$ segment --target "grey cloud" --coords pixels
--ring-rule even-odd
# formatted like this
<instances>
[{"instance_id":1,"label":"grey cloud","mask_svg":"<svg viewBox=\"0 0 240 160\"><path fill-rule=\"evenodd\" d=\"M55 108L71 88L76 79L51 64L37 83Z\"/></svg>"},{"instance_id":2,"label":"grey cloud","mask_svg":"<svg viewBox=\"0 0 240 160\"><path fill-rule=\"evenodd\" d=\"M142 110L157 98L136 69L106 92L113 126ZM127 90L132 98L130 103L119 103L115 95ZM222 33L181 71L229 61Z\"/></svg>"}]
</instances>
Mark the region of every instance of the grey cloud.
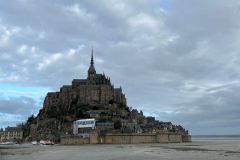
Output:
<instances>
[{"instance_id":1,"label":"grey cloud","mask_svg":"<svg viewBox=\"0 0 240 160\"><path fill-rule=\"evenodd\" d=\"M0 99L0 109L1 113L8 114L22 115L27 116L36 112L38 107L36 105L36 101L28 97L20 97L18 98Z\"/></svg>"},{"instance_id":2,"label":"grey cloud","mask_svg":"<svg viewBox=\"0 0 240 160\"><path fill-rule=\"evenodd\" d=\"M204 128L208 130L209 133L214 133L215 128L222 132L217 133L216 131L215 134L222 134L226 128L237 131L240 129L238 123L240 119L239 117L240 111L239 105L240 105L239 95L237 92L239 89L239 85L232 85L234 86L228 87L224 90L217 91L213 93L209 93L207 92L198 98L195 99L188 103L184 103L179 105L174 110L173 108L173 113L169 114L159 113L159 118L172 119L177 122L181 122L187 125L194 134L203 134L206 132L203 130L201 132L199 128L203 129Z\"/></svg>"},{"instance_id":3,"label":"grey cloud","mask_svg":"<svg viewBox=\"0 0 240 160\"><path fill-rule=\"evenodd\" d=\"M1 123L0 124L0 128L10 126L16 126L16 124L20 124L26 120L27 116L18 115L12 114L8 114L0 113L0 119Z\"/></svg>"},{"instance_id":4,"label":"grey cloud","mask_svg":"<svg viewBox=\"0 0 240 160\"><path fill-rule=\"evenodd\" d=\"M195 1L185 0L181 1L173 0L167 2L169 7L161 9L161 1L156 0L152 1L143 0L137 1L112 1L106 0L99 2L85 0L81 1L30 1L21 1L0 3L0 34L12 33L5 45L0 45L0 82L9 84L46 87L56 92L62 84L70 84L73 78L85 77L89 63L90 52L93 45L96 60L95 64L98 72L104 72L111 77L112 82L117 86L122 85L130 106L134 106L149 113L158 113L158 119L179 122L184 124L196 133L202 129L208 129L215 125L220 127L215 132L227 133L229 128L226 124L236 124L240 120L236 117L239 112L238 107L237 91L234 87L238 88L237 83L240 77L239 66L240 62L239 51L239 3L235 1L211 0ZM12 106L17 104L23 105L20 101L12 100L3 102ZM7 111L17 114L14 110L5 108L0 110L0 112ZM26 105L31 105L30 101ZM240 129L236 129L239 134Z\"/></svg>"}]
</instances>

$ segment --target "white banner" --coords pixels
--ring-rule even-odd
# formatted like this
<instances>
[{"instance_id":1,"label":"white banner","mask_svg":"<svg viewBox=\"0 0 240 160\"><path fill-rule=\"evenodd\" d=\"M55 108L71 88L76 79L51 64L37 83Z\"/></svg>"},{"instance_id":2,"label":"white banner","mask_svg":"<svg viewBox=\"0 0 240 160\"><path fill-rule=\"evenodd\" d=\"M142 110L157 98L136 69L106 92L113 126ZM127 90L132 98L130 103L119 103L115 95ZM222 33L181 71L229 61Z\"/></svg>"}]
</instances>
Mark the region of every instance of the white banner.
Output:
<instances>
[{"instance_id":1,"label":"white banner","mask_svg":"<svg viewBox=\"0 0 240 160\"><path fill-rule=\"evenodd\" d=\"M78 128L93 128L94 130L95 126L95 119L83 119L85 120L81 120L75 121L75 125L76 124Z\"/></svg>"}]
</instances>

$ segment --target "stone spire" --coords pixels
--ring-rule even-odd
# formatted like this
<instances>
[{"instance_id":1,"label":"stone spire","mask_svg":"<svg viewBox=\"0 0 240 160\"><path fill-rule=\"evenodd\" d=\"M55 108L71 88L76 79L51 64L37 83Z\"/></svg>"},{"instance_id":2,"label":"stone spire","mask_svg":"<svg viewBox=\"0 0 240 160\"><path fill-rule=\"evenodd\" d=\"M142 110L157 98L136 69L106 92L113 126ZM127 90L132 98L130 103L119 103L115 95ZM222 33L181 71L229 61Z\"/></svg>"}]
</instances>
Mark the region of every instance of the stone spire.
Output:
<instances>
[{"instance_id":1,"label":"stone spire","mask_svg":"<svg viewBox=\"0 0 240 160\"><path fill-rule=\"evenodd\" d=\"M88 81L88 84L96 84L96 71L94 65L93 51L93 47L92 50L91 57L90 66L88 70L88 79L87 77Z\"/></svg>"},{"instance_id":2,"label":"stone spire","mask_svg":"<svg viewBox=\"0 0 240 160\"><path fill-rule=\"evenodd\" d=\"M93 49L92 47L91 60L90 64L93 65L94 65L93 50Z\"/></svg>"},{"instance_id":3,"label":"stone spire","mask_svg":"<svg viewBox=\"0 0 240 160\"><path fill-rule=\"evenodd\" d=\"M94 65L93 51L93 47L92 50L91 57L90 66L88 72L91 73L96 73Z\"/></svg>"}]
</instances>

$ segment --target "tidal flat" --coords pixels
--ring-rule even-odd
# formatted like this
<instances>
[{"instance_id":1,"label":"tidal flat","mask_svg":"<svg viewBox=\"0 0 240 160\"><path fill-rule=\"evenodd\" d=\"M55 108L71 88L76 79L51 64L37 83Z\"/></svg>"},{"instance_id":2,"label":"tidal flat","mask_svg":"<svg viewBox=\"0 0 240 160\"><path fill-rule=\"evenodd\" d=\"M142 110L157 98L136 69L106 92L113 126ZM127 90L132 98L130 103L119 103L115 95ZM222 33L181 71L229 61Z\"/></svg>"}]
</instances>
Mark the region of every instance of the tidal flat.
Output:
<instances>
[{"instance_id":1,"label":"tidal flat","mask_svg":"<svg viewBox=\"0 0 240 160\"><path fill-rule=\"evenodd\" d=\"M190 143L182 143L160 144L135 144L127 145L129 144L121 145L65 145L43 146L40 145L36 146L29 144L6 146L0 145L0 160L124 160L180 160L240 160L240 140L197 140Z\"/></svg>"}]
</instances>

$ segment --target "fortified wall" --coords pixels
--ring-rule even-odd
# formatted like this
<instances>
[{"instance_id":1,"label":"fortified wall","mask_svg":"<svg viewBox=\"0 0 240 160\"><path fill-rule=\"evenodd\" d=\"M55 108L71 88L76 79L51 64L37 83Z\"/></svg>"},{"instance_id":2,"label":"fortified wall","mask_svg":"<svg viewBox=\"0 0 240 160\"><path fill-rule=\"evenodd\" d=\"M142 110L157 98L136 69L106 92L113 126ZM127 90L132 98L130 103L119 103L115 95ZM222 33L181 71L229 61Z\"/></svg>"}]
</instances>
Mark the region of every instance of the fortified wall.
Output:
<instances>
[{"instance_id":1,"label":"fortified wall","mask_svg":"<svg viewBox=\"0 0 240 160\"><path fill-rule=\"evenodd\" d=\"M92 134L91 134L89 138L84 138L81 136L69 136L61 137L61 141L60 143L64 145L81 144L132 144L151 143L173 143L190 142L192 141L191 136L192 135L188 135L179 133L128 133L110 133L103 135L99 135L96 133Z\"/></svg>"}]
</instances>

